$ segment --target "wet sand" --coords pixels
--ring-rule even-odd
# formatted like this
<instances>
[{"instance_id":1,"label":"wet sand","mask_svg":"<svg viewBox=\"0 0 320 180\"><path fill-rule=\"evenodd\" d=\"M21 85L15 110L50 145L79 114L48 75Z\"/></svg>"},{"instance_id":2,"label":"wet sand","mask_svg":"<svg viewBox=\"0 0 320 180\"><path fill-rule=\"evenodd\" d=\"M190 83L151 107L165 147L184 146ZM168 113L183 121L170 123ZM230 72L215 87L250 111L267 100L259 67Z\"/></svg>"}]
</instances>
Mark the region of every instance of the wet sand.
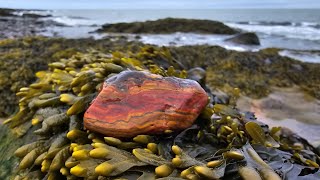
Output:
<instances>
[{"instance_id":1,"label":"wet sand","mask_svg":"<svg viewBox=\"0 0 320 180\"><path fill-rule=\"evenodd\" d=\"M288 128L306 139L311 143L315 145L320 145L320 138L319 134L320 130L320 101L303 93L298 87L294 87L292 88L273 88L273 92L265 98L258 99L254 99L242 96L237 102L237 106L243 111L250 111L254 112L259 121L261 121L272 126L280 126Z\"/></svg>"}]
</instances>

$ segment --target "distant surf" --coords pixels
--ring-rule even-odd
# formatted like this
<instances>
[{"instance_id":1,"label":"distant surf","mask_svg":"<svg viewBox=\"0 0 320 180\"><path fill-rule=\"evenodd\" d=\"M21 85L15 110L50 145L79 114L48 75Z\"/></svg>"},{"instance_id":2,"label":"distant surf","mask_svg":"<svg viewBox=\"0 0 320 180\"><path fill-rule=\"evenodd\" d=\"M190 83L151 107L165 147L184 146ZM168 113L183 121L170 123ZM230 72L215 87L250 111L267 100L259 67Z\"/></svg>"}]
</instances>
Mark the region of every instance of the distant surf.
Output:
<instances>
[{"instance_id":1,"label":"distant surf","mask_svg":"<svg viewBox=\"0 0 320 180\"><path fill-rule=\"evenodd\" d=\"M260 22L244 22L228 23L226 24L232 27L237 28L244 30L267 34L269 35L280 36L288 38L300 39L305 40L319 41L320 39L320 24L312 22L298 22L300 23L292 22L283 22L264 21Z\"/></svg>"}]
</instances>

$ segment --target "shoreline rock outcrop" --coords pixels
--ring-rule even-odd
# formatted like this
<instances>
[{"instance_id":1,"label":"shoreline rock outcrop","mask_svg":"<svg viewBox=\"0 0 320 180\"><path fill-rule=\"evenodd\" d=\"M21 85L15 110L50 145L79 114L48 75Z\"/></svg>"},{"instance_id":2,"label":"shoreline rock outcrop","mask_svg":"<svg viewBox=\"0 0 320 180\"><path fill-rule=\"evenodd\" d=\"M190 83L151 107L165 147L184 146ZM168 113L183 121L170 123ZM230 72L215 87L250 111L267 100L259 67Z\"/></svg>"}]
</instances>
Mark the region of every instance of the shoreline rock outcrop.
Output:
<instances>
[{"instance_id":1,"label":"shoreline rock outcrop","mask_svg":"<svg viewBox=\"0 0 320 180\"><path fill-rule=\"evenodd\" d=\"M133 33L138 34L142 33L153 34L165 34L179 32L188 32L208 34L234 34L238 31L222 23L217 21L207 20L185 19L179 18L166 18L164 19L160 19L158 20L141 22L125 23L105 24L99 29L95 32L102 33Z\"/></svg>"}]
</instances>

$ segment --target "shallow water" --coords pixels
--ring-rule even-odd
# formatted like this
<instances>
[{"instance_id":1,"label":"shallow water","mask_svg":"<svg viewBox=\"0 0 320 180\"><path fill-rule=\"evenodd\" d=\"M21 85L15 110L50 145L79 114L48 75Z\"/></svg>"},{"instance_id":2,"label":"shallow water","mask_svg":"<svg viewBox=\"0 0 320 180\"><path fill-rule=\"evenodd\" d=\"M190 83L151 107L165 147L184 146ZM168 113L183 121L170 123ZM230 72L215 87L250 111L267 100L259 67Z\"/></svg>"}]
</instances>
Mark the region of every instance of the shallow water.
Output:
<instances>
[{"instance_id":1,"label":"shallow water","mask_svg":"<svg viewBox=\"0 0 320 180\"><path fill-rule=\"evenodd\" d=\"M294 88L274 88L272 93L267 96L267 97L259 99L253 99L243 96L239 99L237 103L237 107L244 111L249 111L254 112L258 120L267 124L272 127L276 126L280 126L288 128L302 137L306 139L311 143L315 145L320 145L320 138L319 134L320 130L320 101L312 97L306 96L300 89L296 87Z\"/></svg>"},{"instance_id":2,"label":"shallow water","mask_svg":"<svg viewBox=\"0 0 320 180\"><path fill-rule=\"evenodd\" d=\"M320 51L316 52L304 51L298 51L288 50L284 50L279 52L279 55L284 56L286 56L295 59L299 60L303 60L305 62L315 63L319 63L320 61Z\"/></svg>"},{"instance_id":3,"label":"shallow water","mask_svg":"<svg viewBox=\"0 0 320 180\"><path fill-rule=\"evenodd\" d=\"M315 146L316 146L320 145L320 137L319 135L320 125L316 125L306 124L302 122L300 122L294 119L287 119L279 120L275 120L261 116L258 114L256 114L258 120L269 125L271 127L279 127L277 126L285 127L291 130L296 133L300 136L308 140L308 142L309 142Z\"/></svg>"}]
</instances>

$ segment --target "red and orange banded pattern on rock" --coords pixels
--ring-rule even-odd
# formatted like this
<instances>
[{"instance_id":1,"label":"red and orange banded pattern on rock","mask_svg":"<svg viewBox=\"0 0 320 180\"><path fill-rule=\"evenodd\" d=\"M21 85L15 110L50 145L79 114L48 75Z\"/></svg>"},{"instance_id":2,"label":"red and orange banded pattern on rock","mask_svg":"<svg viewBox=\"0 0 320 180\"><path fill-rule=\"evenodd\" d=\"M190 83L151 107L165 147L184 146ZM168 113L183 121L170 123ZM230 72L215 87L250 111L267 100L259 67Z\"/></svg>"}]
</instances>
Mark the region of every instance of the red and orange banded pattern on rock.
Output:
<instances>
[{"instance_id":1,"label":"red and orange banded pattern on rock","mask_svg":"<svg viewBox=\"0 0 320 180\"><path fill-rule=\"evenodd\" d=\"M147 72L137 71L124 71L117 75L110 78L105 82L101 91L90 107L86 111L84 117L84 127L92 131L100 133L107 136L118 137L133 137L140 134L158 134L162 133L166 130L178 131L190 127L208 102L208 98L206 93L197 82L192 80L173 77L165 77Z\"/></svg>"}]
</instances>

